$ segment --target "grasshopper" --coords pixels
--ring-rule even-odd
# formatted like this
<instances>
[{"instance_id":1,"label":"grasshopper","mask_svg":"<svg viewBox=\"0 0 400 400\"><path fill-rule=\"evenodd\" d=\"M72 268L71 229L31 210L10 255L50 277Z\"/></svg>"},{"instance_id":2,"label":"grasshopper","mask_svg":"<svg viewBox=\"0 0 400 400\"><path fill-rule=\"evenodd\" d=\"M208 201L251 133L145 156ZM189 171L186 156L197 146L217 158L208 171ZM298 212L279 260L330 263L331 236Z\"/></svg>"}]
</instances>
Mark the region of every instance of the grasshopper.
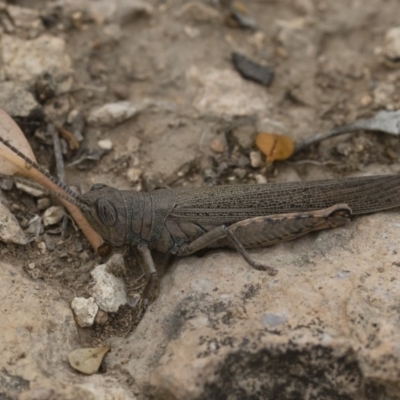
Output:
<instances>
[{"instance_id":1,"label":"grasshopper","mask_svg":"<svg viewBox=\"0 0 400 400\"><path fill-rule=\"evenodd\" d=\"M252 259L247 249L273 245L280 242L296 239L310 232L342 226L349 222L352 216L386 210L400 206L400 175L386 175L286 183L277 183L257 185L233 185L210 187L193 187L170 189L160 189L145 193L119 189L100 184L93 185L89 192L82 195L77 194L0 137L1 142L22 158L30 166L39 170L66 192L63 198L79 207L93 228L112 246L135 246L142 255L147 272L152 276L157 277L151 250L185 256L206 248L227 247L235 248L252 268L274 274L276 270Z\"/></svg>"}]
</instances>

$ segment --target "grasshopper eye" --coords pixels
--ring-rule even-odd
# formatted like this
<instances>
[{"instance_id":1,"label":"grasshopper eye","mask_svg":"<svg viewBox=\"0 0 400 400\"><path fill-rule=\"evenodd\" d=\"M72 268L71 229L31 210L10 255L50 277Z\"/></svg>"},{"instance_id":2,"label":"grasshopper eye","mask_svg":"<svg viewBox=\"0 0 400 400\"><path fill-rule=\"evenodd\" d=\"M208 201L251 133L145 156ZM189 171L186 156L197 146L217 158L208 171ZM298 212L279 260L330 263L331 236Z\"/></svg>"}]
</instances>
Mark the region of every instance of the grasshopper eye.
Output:
<instances>
[{"instance_id":1,"label":"grasshopper eye","mask_svg":"<svg viewBox=\"0 0 400 400\"><path fill-rule=\"evenodd\" d=\"M91 186L90 191L100 190L101 189L105 187L109 187L107 185L99 183L92 185L92 188Z\"/></svg>"},{"instance_id":2,"label":"grasshopper eye","mask_svg":"<svg viewBox=\"0 0 400 400\"><path fill-rule=\"evenodd\" d=\"M115 225L117 221L117 212L114 206L110 201L103 199L97 199L95 202L95 207L97 215L103 224L108 227L111 227Z\"/></svg>"}]
</instances>

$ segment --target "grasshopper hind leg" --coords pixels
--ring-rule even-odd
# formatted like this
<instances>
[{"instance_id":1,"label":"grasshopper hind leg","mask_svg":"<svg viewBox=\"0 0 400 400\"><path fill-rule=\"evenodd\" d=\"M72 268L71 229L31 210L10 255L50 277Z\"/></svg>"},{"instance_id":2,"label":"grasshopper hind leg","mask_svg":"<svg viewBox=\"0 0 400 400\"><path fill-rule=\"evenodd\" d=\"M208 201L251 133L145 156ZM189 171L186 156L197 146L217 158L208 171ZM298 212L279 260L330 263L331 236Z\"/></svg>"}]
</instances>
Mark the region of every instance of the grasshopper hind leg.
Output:
<instances>
[{"instance_id":1,"label":"grasshopper hind leg","mask_svg":"<svg viewBox=\"0 0 400 400\"><path fill-rule=\"evenodd\" d=\"M221 226L217 227L191 242L181 247L175 254L180 255L188 255L207 247L220 247L227 246L234 247L239 252L249 265L258 270L266 271L272 275L275 275L277 271L273 268L254 261L245 249L270 246L279 243L295 239L314 231L339 227L348 223L352 213L350 208L345 204L339 204L328 208L321 210L255 217L240 221L229 226Z\"/></svg>"}]
</instances>

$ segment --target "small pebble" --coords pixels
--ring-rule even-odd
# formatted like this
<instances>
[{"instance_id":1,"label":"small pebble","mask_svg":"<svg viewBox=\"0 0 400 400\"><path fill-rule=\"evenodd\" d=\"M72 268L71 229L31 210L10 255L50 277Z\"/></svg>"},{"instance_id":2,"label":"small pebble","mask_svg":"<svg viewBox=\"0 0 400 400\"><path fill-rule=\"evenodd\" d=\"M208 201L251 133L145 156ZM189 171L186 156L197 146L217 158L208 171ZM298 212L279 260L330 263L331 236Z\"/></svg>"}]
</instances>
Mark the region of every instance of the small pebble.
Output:
<instances>
[{"instance_id":1,"label":"small pebble","mask_svg":"<svg viewBox=\"0 0 400 400\"><path fill-rule=\"evenodd\" d=\"M37 244L39 251L42 255L45 255L47 251L47 248L45 242L41 242Z\"/></svg>"},{"instance_id":2,"label":"small pebble","mask_svg":"<svg viewBox=\"0 0 400 400\"><path fill-rule=\"evenodd\" d=\"M252 167L254 168L258 168L262 166L263 165L261 153L257 151L251 151L250 154L250 162Z\"/></svg>"},{"instance_id":3,"label":"small pebble","mask_svg":"<svg viewBox=\"0 0 400 400\"><path fill-rule=\"evenodd\" d=\"M42 211L48 209L50 206L51 202L49 198L41 198L37 200L37 206L38 210Z\"/></svg>"},{"instance_id":4,"label":"small pebble","mask_svg":"<svg viewBox=\"0 0 400 400\"><path fill-rule=\"evenodd\" d=\"M113 144L111 140L107 139L102 139L104 140L99 140L97 143L100 148L104 150L112 150L113 146Z\"/></svg>"},{"instance_id":5,"label":"small pebble","mask_svg":"<svg viewBox=\"0 0 400 400\"><path fill-rule=\"evenodd\" d=\"M99 308L95 301L94 297L89 297L88 299L81 297L75 297L72 302L71 305L77 324L81 327L88 327L93 325L96 316L99 310Z\"/></svg>"},{"instance_id":6,"label":"small pebble","mask_svg":"<svg viewBox=\"0 0 400 400\"><path fill-rule=\"evenodd\" d=\"M35 263L29 263L28 266L29 269L31 270L35 269L35 265L36 267Z\"/></svg>"},{"instance_id":7,"label":"small pebble","mask_svg":"<svg viewBox=\"0 0 400 400\"><path fill-rule=\"evenodd\" d=\"M365 95L360 99L360 103L363 107L367 107L367 106L371 105L371 104L373 100L372 96L367 94Z\"/></svg>"},{"instance_id":8,"label":"small pebble","mask_svg":"<svg viewBox=\"0 0 400 400\"><path fill-rule=\"evenodd\" d=\"M267 178L264 176L260 174L256 174L254 177L256 181L257 184L266 184L267 182Z\"/></svg>"},{"instance_id":9,"label":"small pebble","mask_svg":"<svg viewBox=\"0 0 400 400\"><path fill-rule=\"evenodd\" d=\"M211 150L218 154L223 153L225 150L225 146L223 142L219 138L215 138L211 141L210 146Z\"/></svg>"},{"instance_id":10,"label":"small pebble","mask_svg":"<svg viewBox=\"0 0 400 400\"><path fill-rule=\"evenodd\" d=\"M126 172L126 176L128 180L132 183L138 183L142 174L142 170L138 168L129 168Z\"/></svg>"},{"instance_id":11,"label":"small pebble","mask_svg":"<svg viewBox=\"0 0 400 400\"><path fill-rule=\"evenodd\" d=\"M104 325L107 323L108 319L108 314L104 311L100 309L99 309L96 315L95 320L94 319L95 324L100 325Z\"/></svg>"},{"instance_id":12,"label":"small pebble","mask_svg":"<svg viewBox=\"0 0 400 400\"><path fill-rule=\"evenodd\" d=\"M383 49L383 53L385 57L385 63L387 66L396 68L400 67L400 27L394 27L387 31L385 36Z\"/></svg>"},{"instance_id":13,"label":"small pebble","mask_svg":"<svg viewBox=\"0 0 400 400\"><path fill-rule=\"evenodd\" d=\"M135 107L131 103L127 101L119 101L121 102L109 103L91 110L88 116L87 120L89 125L96 126L107 126L111 127L123 122L127 120L135 115L137 111Z\"/></svg>"},{"instance_id":14,"label":"small pebble","mask_svg":"<svg viewBox=\"0 0 400 400\"><path fill-rule=\"evenodd\" d=\"M43 222L45 226L53 225L56 224L61 221L61 220L65 214L63 207L57 206L52 206L45 211L43 217Z\"/></svg>"}]
</instances>

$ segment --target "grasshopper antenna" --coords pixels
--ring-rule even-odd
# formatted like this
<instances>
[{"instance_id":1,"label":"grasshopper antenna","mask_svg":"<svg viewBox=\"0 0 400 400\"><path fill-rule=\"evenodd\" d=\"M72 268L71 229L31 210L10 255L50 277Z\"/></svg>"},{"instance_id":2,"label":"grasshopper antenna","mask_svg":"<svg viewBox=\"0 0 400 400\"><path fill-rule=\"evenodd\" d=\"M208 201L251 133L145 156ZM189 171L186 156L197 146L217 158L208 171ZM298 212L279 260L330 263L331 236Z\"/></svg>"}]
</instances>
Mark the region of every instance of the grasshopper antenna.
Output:
<instances>
[{"instance_id":1,"label":"grasshopper antenna","mask_svg":"<svg viewBox=\"0 0 400 400\"><path fill-rule=\"evenodd\" d=\"M0 178L7 179L11 179L13 182L22 184L23 185L42 192L55 197L63 199L73 204L82 210L86 206L82 202L65 194L50 190L40 185L25 178L17 176L11 176L0 173Z\"/></svg>"},{"instance_id":2,"label":"grasshopper antenna","mask_svg":"<svg viewBox=\"0 0 400 400\"><path fill-rule=\"evenodd\" d=\"M81 197L65 184L60 181L51 175L51 174L38 164L29 158L20 151L6 140L0 136L0 143L4 144L8 148L12 151L27 163L31 167L37 170L43 174L47 178L56 185L67 193L69 196L64 195L60 193L48 191L48 190L39 186L41 190L68 201L73 204L82 209L82 204ZM20 182L27 185L35 188L35 184L29 183L25 181L20 180Z\"/></svg>"}]
</instances>

